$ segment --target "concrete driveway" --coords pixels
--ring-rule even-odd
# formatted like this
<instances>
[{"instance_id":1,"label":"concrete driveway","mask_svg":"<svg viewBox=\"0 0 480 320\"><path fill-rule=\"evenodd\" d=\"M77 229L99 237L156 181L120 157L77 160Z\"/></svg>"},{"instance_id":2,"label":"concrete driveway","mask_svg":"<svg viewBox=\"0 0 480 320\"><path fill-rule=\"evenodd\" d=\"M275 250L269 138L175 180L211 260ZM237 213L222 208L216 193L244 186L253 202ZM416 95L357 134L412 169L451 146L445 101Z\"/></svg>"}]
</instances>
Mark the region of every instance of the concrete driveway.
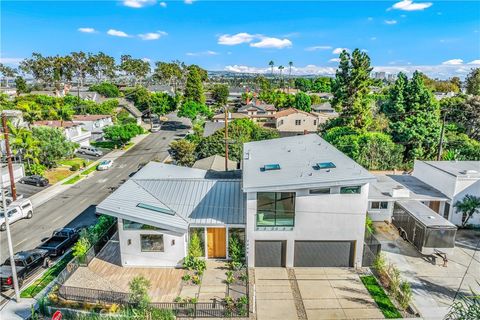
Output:
<instances>
[{"instance_id":1,"label":"concrete driveway","mask_svg":"<svg viewBox=\"0 0 480 320\"><path fill-rule=\"evenodd\" d=\"M443 266L443 260L437 257L435 262L429 257L423 256L410 244L399 237L395 229L383 223L376 224L377 233L376 237L382 243L382 250L386 255L388 261L396 265L404 278L412 284L413 302L424 319L443 319L454 300L455 296L459 297L463 293L470 294L470 288L479 293L480 287L478 281L480 277L480 231L468 230L458 230L456 238L456 245L452 254L448 256L447 268Z\"/></svg>"},{"instance_id":2,"label":"concrete driveway","mask_svg":"<svg viewBox=\"0 0 480 320\"><path fill-rule=\"evenodd\" d=\"M292 269L272 268L255 268L255 288L257 320L272 319L384 319L383 315L360 280L358 275L353 269L345 268L296 268Z\"/></svg>"}]
</instances>

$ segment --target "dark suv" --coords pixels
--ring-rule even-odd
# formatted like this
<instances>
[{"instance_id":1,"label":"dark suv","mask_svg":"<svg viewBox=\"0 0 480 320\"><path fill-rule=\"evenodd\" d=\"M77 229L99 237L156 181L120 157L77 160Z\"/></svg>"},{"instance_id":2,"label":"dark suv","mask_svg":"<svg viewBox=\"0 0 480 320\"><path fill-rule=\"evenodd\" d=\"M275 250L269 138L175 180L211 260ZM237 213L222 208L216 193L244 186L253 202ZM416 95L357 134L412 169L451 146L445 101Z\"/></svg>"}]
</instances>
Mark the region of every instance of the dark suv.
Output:
<instances>
[{"instance_id":1,"label":"dark suv","mask_svg":"<svg viewBox=\"0 0 480 320\"><path fill-rule=\"evenodd\" d=\"M48 250L38 249L23 251L19 252L14 255L15 266L17 273L19 287L21 287L25 279L39 268L42 267L48 267L50 264L50 260L48 256ZM5 291L13 288L13 281L11 264L8 258L0 267L0 275L1 291Z\"/></svg>"},{"instance_id":2,"label":"dark suv","mask_svg":"<svg viewBox=\"0 0 480 320\"><path fill-rule=\"evenodd\" d=\"M39 187L44 187L48 185L49 181L48 179L43 177L39 175L33 175L29 176L26 176L21 179L20 178L20 183L25 184L33 185Z\"/></svg>"}]
</instances>

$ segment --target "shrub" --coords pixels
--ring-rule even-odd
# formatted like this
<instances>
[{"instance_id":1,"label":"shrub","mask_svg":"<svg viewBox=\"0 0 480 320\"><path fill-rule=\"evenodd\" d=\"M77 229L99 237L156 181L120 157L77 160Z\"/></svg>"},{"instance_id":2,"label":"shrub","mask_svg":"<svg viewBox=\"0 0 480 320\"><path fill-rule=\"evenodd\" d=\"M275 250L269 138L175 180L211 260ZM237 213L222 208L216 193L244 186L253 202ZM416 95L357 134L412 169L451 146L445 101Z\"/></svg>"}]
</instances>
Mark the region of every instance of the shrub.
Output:
<instances>
[{"instance_id":1,"label":"shrub","mask_svg":"<svg viewBox=\"0 0 480 320\"><path fill-rule=\"evenodd\" d=\"M397 300L403 309L407 309L411 302L412 298L412 292L410 284L406 281L402 281L400 285L400 293L402 293L397 296Z\"/></svg>"},{"instance_id":2,"label":"shrub","mask_svg":"<svg viewBox=\"0 0 480 320\"><path fill-rule=\"evenodd\" d=\"M387 265L385 254L381 252L375 257L372 267L377 273L380 278L380 280L385 286L388 282Z\"/></svg>"},{"instance_id":3,"label":"shrub","mask_svg":"<svg viewBox=\"0 0 480 320\"><path fill-rule=\"evenodd\" d=\"M129 284L129 302L134 305L141 310L146 310L150 302L150 298L148 295L148 291L152 285L149 280L142 276L137 276L132 279Z\"/></svg>"},{"instance_id":4,"label":"shrub","mask_svg":"<svg viewBox=\"0 0 480 320\"><path fill-rule=\"evenodd\" d=\"M89 91L94 91L106 97L111 98L119 97L120 96L120 92L117 86L111 83L107 82L102 83L90 86Z\"/></svg>"},{"instance_id":5,"label":"shrub","mask_svg":"<svg viewBox=\"0 0 480 320\"><path fill-rule=\"evenodd\" d=\"M192 281L192 283L196 285L200 285L201 281L199 276L197 275L195 275L191 277Z\"/></svg>"},{"instance_id":6,"label":"shrub","mask_svg":"<svg viewBox=\"0 0 480 320\"><path fill-rule=\"evenodd\" d=\"M233 262L238 263L243 263L245 255L245 249L243 244L237 234L232 234L229 240L229 255Z\"/></svg>"},{"instance_id":7,"label":"shrub","mask_svg":"<svg viewBox=\"0 0 480 320\"><path fill-rule=\"evenodd\" d=\"M74 244L72 248L73 254L74 257L78 257L79 259L83 259L91 246L91 244L88 238L84 232L83 232L78 241Z\"/></svg>"},{"instance_id":8,"label":"shrub","mask_svg":"<svg viewBox=\"0 0 480 320\"><path fill-rule=\"evenodd\" d=\"M234 282L233 272L229 270L225 273L227 277L226 278L225 282L230 285L231 284Z\"/></svg>"},{"instance_id":9,"label":"shrub","mask_svg":"<svg viewBox=\"0 0 480 320\"><path fill-rule=\"evenodd\" d=\"M196 258L201 257L203 254L203 252L201 244L201 239L198 233L199 232L193 232L191 236L189 245L188 254L193 257Z\"/></svg>"},{"instance_id":10,"label":"shrub","mask_svg":"<svg viewBox=\"0 0 480 320\"><path fill-rule=\"evenodd\" d=\"M376 230L374 226L373 221L368 215L366 218L365 227L367 231L371 234L375 234L376 232Z\"/></svg>"},{"instance_id":11,"label":"shrub","mask_svg":"<svg viewBox=\"0 0 480 320\"><path fill-rule=\"evenodd\" d=\"M73 165L72 163L70 170L73 171L78 171L80 168L80 164L76 163L74 163Z\"/></svg>"},{"instance_id":12,"label":"shrub","mask_svg":"<svg viewBox=\"0 0 480 320\"><path fill-rule=\"evenodd\" d=\"M189 281L191 278L190 274L184 274L186 275L182 276L182 280L185 281Z\"/></svg>"},{"instance_id":13,"label":"shrub","mask_svg":"<svg viewBox=\"0 0 480 320\"><path fill-rule=\"evenodd\" d=\"M175 315L172 310L165 309L151 308L148 313L149 313L149 315L148 319L163 320L174 320L176 319Z\"/></svg>"}]
</instances>

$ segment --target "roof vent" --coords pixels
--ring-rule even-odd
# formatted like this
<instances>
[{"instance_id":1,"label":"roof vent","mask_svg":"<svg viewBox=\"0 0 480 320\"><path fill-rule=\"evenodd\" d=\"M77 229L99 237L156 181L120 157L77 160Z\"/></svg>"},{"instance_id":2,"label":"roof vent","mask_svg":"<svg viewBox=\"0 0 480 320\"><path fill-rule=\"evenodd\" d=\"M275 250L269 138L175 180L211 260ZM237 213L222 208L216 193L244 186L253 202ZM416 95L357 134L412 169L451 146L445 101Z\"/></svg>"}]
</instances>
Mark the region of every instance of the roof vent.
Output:
<instances>
[{"instance_id":1,"label":"roof vent","mask_svg":"<svg viewBox=\"0 0 480 320\"><path fill-rule=\"evenodd\" d=\"M173 216L175 215L175 212L171 210L166 208L162 208L151 205L146 204L142 203L138 203L137 206L138 207L144 209L153 211L161 213L166 214Z\"/></svg>"},{"instance_id":2,"label":"roof vent","mask_svg":"<svg viewBox=\"0 0 480 320\"><path fill-rule=\"evenodd\" d=\"M398 185L398 186L392 188L391 195L392 197L397 198L406 198L410 197L410 191L406 188L402 186Z\"/></svg>"},{"instance_id":3,"label":"roof vent","mask_svg":"<svg viewBox=\"0 0 480 320\"><path fill-rule=\"evenodd\" d=\"M316 163L316 165L314 167L315 170L329 169L336 168L336 165L332 162L322 162L320 163Z\"/></svg>"},{"instance_id":4,"label":"roof vent","mask_svg":"<svg viewBox=\"0 0 480 320\"><path fill-rule=\"evenodd\" d=\"M260 168L260 172L261 170L262 172L267 171L280 170L281 168L279 164L267 164Z\"/></svg>"},{"instance_id":5,"label":"roof vent","mask_svg":"<svg viewBox=\"0 0 480 320\"><path fill-rule=\"evenodd\" d=\"M460 172L461 174L468 175L474 175L480 173L476 170L471 169L469 170L464 170Z\"/></svg>"}]
</instances>

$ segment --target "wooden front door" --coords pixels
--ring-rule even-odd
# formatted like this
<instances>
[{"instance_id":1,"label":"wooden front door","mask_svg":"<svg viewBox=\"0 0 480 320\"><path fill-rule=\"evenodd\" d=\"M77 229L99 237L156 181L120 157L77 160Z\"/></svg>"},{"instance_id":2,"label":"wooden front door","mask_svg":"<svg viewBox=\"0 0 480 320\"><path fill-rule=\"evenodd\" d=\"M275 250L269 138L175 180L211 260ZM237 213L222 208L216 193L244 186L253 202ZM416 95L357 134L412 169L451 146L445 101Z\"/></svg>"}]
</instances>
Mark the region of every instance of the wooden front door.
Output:
<instances>
[{"instance_id":1,"label":"wooden front door","mask_svg":"<svg viewBox=\"0 0 480 320\"><path fill-rule=\"evenodd\" d=\"M226 258L226 228L207 228L208 258Z\"/></svg>"}]
</instances>

